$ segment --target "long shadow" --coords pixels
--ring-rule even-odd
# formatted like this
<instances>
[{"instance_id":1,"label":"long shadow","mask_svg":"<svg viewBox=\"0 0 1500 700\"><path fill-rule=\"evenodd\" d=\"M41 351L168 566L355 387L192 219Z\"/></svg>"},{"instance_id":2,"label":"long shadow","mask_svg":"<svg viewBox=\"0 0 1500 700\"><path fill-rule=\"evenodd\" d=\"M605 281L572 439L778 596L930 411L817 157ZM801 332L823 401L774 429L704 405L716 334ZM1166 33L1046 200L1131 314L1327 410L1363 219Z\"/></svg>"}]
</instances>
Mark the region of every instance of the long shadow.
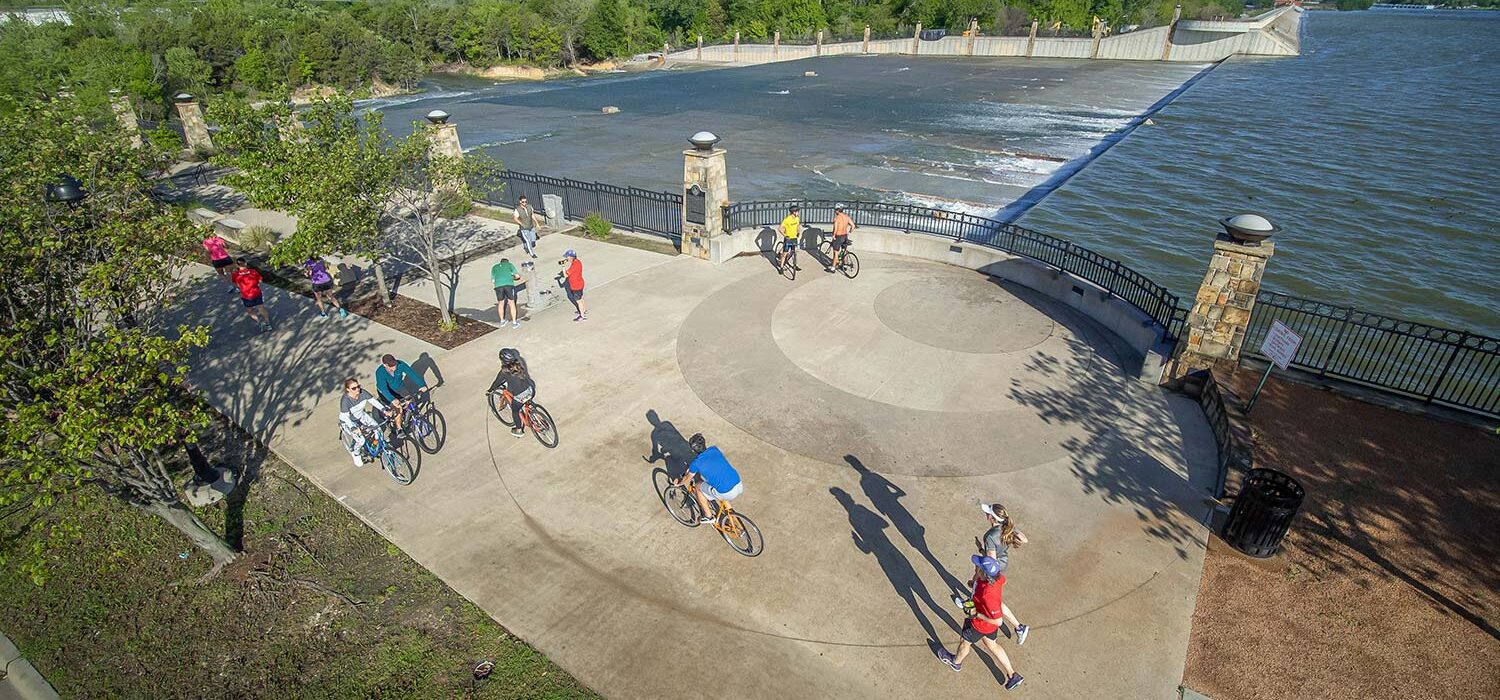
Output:
<instances>
[{"instance_id":1,"label":"long shadow","mask_svg":"<svg viewBox=\"0 0 1500 700\"><path fill-rule=\"evenodd\" d=\"M917 550L934 570L939 574L954 593L967 595L968 587L942 565L931 551L925 540L925 528L899 500L907 495L905 491L882 475L870 470L854 455L845 455L844 459L860 474L860 485L866 496L879 512L883 514L913 549Z\"/></svg>"},{"instance_id":2,"label":"long shadow","mask_svg":"<svg viewBox=\"0 0 1500 700\"><path fill-rule=\"evenodd\" d=\"M935 601L910 563L884 532L891 525L873 511L855 502L849 493L838 487L830 487L829 492L847 512L854 545L862 552L874 556L895 591L907 604L913 615L928 635L929 642L942 644L939 635L923 605L941 620L954 633L960 629L946 609Z\"/></svg>"},{"instance_id":3,"label":"long shadow","mask_svg":"<svg viewBox=\"0 0 1500 700\"><path fill-rule=\"evenodd\" d=\"M662 420L654 409L647 411L646 418L653 427L651 434L651 450L645 461L652 463L663 460L668 476L674 479L680 478L686 471L693 458L693 453L686 437L669 421Z\"/></svg>"},{"instance_id":4,"label":"long shadow","mask_svg":"<svg viewBox=\"0 0 1500 700\"><path fill-rule=\"evenodd\" d=\"M764 226L755 237L757 249L770 266L776 267L779 250L780 234L770 226Z\"/></svg>"},{"instance_id":5,"label":"long shadow","mask_svg":"<svg viewBox=\"0 0 1500 700\"><path fill-rule=\"evenodd\" d=\"M414 362L410 363L412 370L424 379L429 387L435 388L444 385L444 379L440 368L428 352L422 352Z\"/></svg>"}]
</instances>

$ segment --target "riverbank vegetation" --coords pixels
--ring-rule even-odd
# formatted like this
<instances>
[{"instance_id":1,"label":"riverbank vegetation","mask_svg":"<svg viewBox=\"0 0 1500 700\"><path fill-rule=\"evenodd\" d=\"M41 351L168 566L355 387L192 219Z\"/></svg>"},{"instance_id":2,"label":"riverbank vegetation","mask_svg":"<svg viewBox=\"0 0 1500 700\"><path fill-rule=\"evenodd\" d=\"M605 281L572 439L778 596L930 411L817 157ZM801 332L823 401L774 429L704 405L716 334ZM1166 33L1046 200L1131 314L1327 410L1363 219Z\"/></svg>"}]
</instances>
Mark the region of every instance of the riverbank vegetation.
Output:
<instances>
[{"instance_id":1,"label":"riverbank vegetation","mask_svg":"<svg viewBox=\"0 0 1500 700\"><path fill-rule=\"evenodd\" d=\"M601 61L694 42L701 33L709 43L729 40L739 31L744 41L768 40L779 30L789 42L824 29L829 38L859 36L867 24L877 36L909 31L915 26L963 30L973 16L985 33L1015 32L1035 19L1050 30L1087 31L1095 15L1115 26L1162 23L1170 18L1176 0L398 0L338 3L273 0L97 0L67 4L69 23L10 20L0 26L0 95L48 98L66 87L76 92L122 89L139 99L143 118L158 119L168 114L169 97L178 92L272 94L330 86L359 91L391 92L410 87L435 66L480 69L507 66L546 68ZM1184 17L1235 16L1243 5L1239 0L1182 0ZM31 4L8 1L0 6L18 10Z\"/></svg>"}]
</instances>

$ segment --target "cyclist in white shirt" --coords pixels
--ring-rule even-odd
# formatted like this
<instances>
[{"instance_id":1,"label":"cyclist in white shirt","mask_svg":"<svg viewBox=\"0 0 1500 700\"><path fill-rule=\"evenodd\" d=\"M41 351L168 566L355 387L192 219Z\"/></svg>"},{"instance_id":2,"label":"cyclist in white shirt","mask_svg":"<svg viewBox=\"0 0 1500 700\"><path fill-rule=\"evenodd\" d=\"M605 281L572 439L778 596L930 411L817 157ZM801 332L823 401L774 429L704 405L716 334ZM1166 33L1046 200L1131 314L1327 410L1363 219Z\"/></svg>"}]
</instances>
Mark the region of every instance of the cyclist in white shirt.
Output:
<instances>
[{"instance_id":1,"label":"cyclist in white shirt","mask_svg":"<svg viewBox=\"0 0 1500 700\"><path fill-rule=\"evenodd\" d=\"M380 423L367 412L372 407L386 414L389 409L374 396L361 388L358 380L351 377L344 382L344 392L340 399L339 421L346 431L352 438L352 442L346 442L345 446L349 451L356 467L364 466L364 449L365 440L359 425L367 426L373 429L378 429Z\"/></svg>"}]
</instances>

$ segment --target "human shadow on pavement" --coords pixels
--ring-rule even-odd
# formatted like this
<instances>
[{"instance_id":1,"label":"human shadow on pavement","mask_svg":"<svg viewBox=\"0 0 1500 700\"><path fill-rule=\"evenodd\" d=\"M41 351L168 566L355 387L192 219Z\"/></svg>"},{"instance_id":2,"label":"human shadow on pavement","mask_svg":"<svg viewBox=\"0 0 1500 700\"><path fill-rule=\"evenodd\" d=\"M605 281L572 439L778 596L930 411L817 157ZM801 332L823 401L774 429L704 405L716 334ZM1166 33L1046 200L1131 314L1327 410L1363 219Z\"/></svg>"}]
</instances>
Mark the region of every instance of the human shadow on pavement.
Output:
<instances>
[{"instance_id":1,"label":"human shadow on pavement","mask_svg":"<svg viewBox=\"0 0 1500 700\"><path fill-rule=\"evenodd\" d=\"M899 500L908 494L884 476L868 469L855 455L845 455L844 459L860 474L861 487L869 501L875 506L906 540L913 549L917 550L939 575L954 593L968 595L968 587L942 565L931 551L925 540L925 528Z\"/></svg>"},{"instance_id":2,"label":"human shadow on pavement","mask_svg":"<svg viewBox=\"0 0 1500 700\"><path fill-rule=\"evenodd\" d=\"M687 439L670 421L662 420L654 409L647 411L646 418L653 427L651 434L651 453L644 458L649 464L660 460L665 463L668 476L673 479L681 478L686 472L694 457Z\"/></svg>"},{"instance_id":3,"label":"human shadow on pavement","mask_svg":"<svg viewBox=\"0 0 1500 700\"><path fill-rule=\"evenodd\" d=\"M770 226L764 226L757 234L755 239L757 248L761 255L771 266L776 267L780 249L780 234Z\"/></svg>"},{"instance_id":4,"label":"human shadow on pavement","mask_svg":"<svg viewBox=\"0 0 1500 700\"><path fill-rule=\"evenodd\" d=\"M910 563L885 533L890 524L873 511L855 502L849 493L838 487L830 487L829 492L847 512L851 529L850 535L855 546L862 552L874 556L895 591L906 603L931 642L942 643L939 633L923 606L948 626L950 632L956 632L960 629L946 609L934 599Z\"/></svg>"},{"instance_id":5,"label":"human shadow on pavement","mask_svg":"<svg viewBox=\"0 0 1500 700\"><path fill-rule=\"evenodd\" d=\"M445 382L440 368L432 358L428 352L421 352L416 361L411 363L412 370L421 377L428 386L434 388L441 387Z\"/></svg>"}]
</instances>

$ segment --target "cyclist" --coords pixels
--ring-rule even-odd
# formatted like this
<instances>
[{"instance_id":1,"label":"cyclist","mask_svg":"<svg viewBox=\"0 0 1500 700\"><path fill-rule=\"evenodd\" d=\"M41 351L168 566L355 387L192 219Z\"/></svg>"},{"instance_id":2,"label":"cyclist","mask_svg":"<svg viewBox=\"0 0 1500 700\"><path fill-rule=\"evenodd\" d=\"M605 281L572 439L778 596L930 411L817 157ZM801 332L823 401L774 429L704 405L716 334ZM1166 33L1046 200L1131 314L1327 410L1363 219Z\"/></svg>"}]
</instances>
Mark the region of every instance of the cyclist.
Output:
<instances>
[{"instance_id":1,"label":"cyclist","mask_svg":"<svg viewBox=\"0 0 1500 700\"><path fill-rule=\"evenodd\" d=\"M778 258L778 270L784 269L788 258L796 248L801 230L800 209L796 204L789 207L789 213L780 224L782 236L782 249Z\"/></svg>"},{"instance_id":2,"label":"cyclist","mask_svg":"<svg viewBox=\"0 0 1500 700\"><path fill-rule=\"evenodd\" d=\"M696 457L688 466L686 473L674 483L679 486L686 486L692 478L701 478L702 484L695 494L700 510L700 523L709 524L714 522L709 500L731 501L743 493L743 484L738 473L717 446L708 448L704 436L696 432L689 440L689 444Z\"/></svg>"},{"instance_id":3,"label":"cyclist","mask_svg":"<svg viewBox=\"0 0 1500 700\"><path fill-rule=\"evenodd\" d=\"M424 379L406 363L398 360L392 354L384 354L375 372L377 392L381 398L392 404L397 411L394 416L394 429L399 433L404 427L403 422L404 414L400 409L404 409L411 392L405 390L408 380L417 387L416 395L425 394L428 390Z\"/></svg>"},{"instance_id":4,"label":"cyclist","mask_svg":"<svg viewBox=\"0 0 1500 700\"><path fill-rule=\"evenodd\" d=\"M854 230L855 225L851 218L844 210L844 205L840 203L835 205L835 215L833 223L833 235L831 243L831 256L830 263L824 270L828 272L833 272L838 268L844 252L848 245L848 235Z\"/></svg>"},{"instance_id":5,"label":"cyclist","mask_svg":"<svg viewBox=\"0 0 1500 700\"><path fill-rule=\"evenodd\" d=\"M525 363L515 348L502 348L499 352L501 368L488 390L491 394L503 389L511 393L512 434L519 438L526 433L519 417L522 406L533 397L535 387Z\"/></svg>"},{"instance_id":6,"label":"cyclist","mask_svg":"<svg viewBox=\"0 0 1500 700\"><path fill-rule=\"evenodd\" d=\"M351 442L345 444L357 468L364 464L364 449L365 440L360 425L373 429L379 429L379 423L368 414L368 409L372 407L384 413L388 412L388 408L367 391L362 389L357 379L350 377L344 381L344 392L340 399L339 421L345 430L352 438Z\"/></svg>"}]
</instances>

